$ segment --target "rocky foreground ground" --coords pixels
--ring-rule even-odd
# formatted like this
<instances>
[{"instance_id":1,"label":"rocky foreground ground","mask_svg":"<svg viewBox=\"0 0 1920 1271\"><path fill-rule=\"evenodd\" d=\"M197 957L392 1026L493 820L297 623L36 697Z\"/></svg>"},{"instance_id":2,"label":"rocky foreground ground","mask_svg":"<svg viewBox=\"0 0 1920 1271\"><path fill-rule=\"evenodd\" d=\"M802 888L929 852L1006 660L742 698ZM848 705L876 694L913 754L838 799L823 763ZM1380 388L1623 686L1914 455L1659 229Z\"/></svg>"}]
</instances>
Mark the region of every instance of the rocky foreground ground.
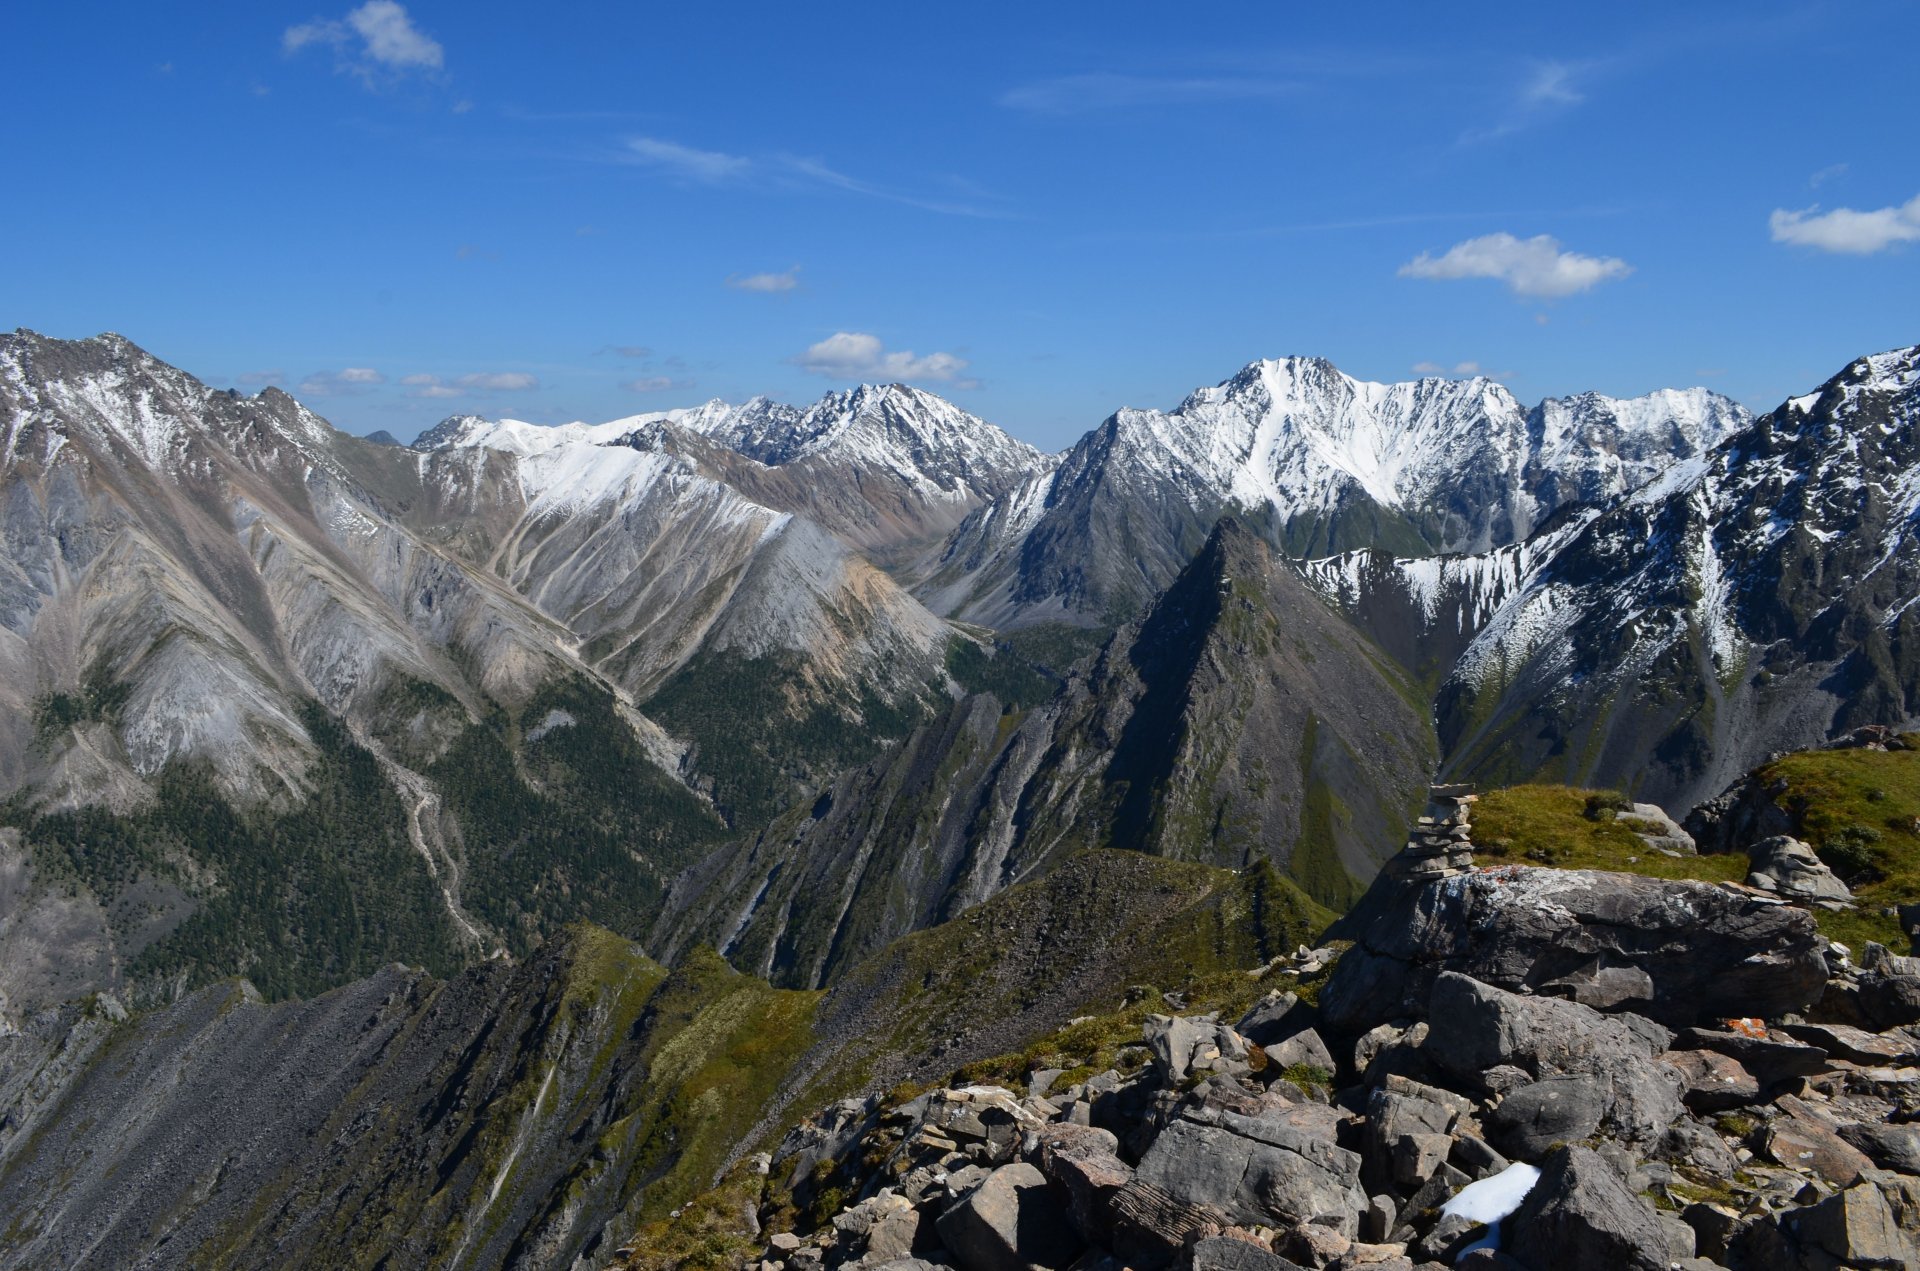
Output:
<instances>
[{"instance_id":1,"label":"rocky foreground ground","mask_svg":"<svg viewBox=\"0 0 1920 1271\"><path fill-rule=\"evenodd\" d=\"M1833 899L1818 878L1805 888L1652 879L1632 874L1473 864L1463 808L1428 821L1340 930L1350 937L1263 971L1281 984L1241 1015L1155 1013L1102 1071L1035 1068L1002 1085L958 1082L913 1096L839 1103L742 1168L754 1196L790 1199L747 1212L759 1232L758 1271L816 1269L1191 1268L1195 1271L1395 1271L1444 1266L1540 1271L1729 1267L1765 1271L1920 1267L1920 960L1868 944L1859 957L1818 935L1809 906Z\"/></svg>"}]
</instances>

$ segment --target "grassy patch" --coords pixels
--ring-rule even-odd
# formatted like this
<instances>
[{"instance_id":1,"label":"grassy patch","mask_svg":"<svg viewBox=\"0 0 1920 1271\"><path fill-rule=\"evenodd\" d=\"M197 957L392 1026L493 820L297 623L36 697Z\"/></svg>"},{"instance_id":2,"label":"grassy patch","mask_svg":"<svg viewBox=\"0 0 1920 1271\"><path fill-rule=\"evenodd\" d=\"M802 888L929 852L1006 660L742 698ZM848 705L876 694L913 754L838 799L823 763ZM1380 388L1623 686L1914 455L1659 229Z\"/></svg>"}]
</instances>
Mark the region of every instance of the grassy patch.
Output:
<instances>
[{"instance_id":1,"label":"grassy patch","mask_svg":"<svg viewBox=\"0 0 1920 1271\"><path fill-rule=\"evenodd\" d=\"M1597 810L1608 808L1614 793L1550 785L1520 785L1485 792L1473 810L1473 838L1479 864L1512 863L1636 873L1654 878L1710 881L1743 880L1747 872L1746 857L1719 855L1672 857L1653 851L1627 827L1604 813L1597 818L1588 815L1589 800Z\"/></svg>"},{"instance_id":2,"label":"grassy patch","mask_svg":"<svg viewBox=\"0 0 1920 1271\"><path fill-rule=\"evenodd\" d=\"M1880 911L1920 900L1920 750L1849 750L1799 752L1761 768L1759 778L1766 786L1785 785L1774 801L1792 818L1798 833L1854 890L1860 908L1850 913L1819 912L1817 916L1821 931L1860 950L1866 940L1876 940L1904 954L1908 941L1896 918Z\"/></svg>"}]
</instances>

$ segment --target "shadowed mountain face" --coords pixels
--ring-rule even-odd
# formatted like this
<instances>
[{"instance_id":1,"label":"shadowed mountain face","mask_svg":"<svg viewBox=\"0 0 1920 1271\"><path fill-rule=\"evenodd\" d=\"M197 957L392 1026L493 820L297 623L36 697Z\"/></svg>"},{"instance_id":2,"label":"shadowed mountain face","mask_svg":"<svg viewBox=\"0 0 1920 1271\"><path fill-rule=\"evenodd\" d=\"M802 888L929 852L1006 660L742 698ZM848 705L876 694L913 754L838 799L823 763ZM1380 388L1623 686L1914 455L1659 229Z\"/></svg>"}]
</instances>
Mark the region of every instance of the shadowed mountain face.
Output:
<instances>
[{"instance_id":1,"label":"shadowed mountain face","mask_svg":"<svg viewBox=\"0 0 1920 1271\"><path fill-rule=\"evenodd\" d=\"M667 956L694 941L712 941L741 965L795 985L831 982L848 964L897 935L953 915L1083 847L1114 847L1234 868L1270 861L1325 904L1345 905L1355 878L1370 877L1384 847L1398 843L1434 759L1434 739L1402 676L1254 535L1228 520L1141 620L1124 628L1050 701L1022 715L1004 713L991 697L970 697L881 759L846 777L811 807L793 809L754 839L722 850L680 879L653 941Z\"/></svg>"}]
</instances>

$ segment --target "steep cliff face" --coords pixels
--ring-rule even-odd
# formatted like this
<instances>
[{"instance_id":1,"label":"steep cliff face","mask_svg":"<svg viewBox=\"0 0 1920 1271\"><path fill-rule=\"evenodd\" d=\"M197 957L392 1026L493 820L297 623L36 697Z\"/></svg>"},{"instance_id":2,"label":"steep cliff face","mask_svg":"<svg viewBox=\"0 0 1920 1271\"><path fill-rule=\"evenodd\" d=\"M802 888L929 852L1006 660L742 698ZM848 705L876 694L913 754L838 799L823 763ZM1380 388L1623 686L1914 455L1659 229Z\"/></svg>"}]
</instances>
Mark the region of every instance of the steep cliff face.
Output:
<instances>
[{"instance_id":1,"label":"steep cliff face","mask_svg":"<svg viewBox=\"0 0 1920 1271\"><path fill-rule=\"evenodd\" d=\"M881 759L844 778L814 805L791 810L754 839L726 847L678 880L653 940L667 954L695 939L711 941L739 963L788 984L823 984L886 940L954 914L1082 849L1115 847L1235 869L1270 861L1325 904L1344 905L1355 879L1371 876L1382 844L1397 843L1435 759L1434 740L1402 676L1254 535L1228 520L1144 618L1122 629L1053 699L1023 714L1005 713L992 697L969 698Z\"/></svg>"}]
</instances>

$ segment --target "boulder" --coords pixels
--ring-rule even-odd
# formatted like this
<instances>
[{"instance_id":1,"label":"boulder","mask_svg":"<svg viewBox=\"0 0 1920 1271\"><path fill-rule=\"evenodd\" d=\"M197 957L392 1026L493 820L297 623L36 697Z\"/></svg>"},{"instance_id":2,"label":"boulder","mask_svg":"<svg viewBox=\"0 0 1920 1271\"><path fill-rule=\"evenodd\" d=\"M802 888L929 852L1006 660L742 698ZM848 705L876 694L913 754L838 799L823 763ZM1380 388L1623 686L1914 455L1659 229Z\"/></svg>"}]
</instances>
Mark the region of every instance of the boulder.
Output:
<instances>
[{"instance_id":1,"label":"boulder","mask_svg":"<svg viewBox=\"0 0 1920 1271\"><path fill-rule=\"evenodd\" d=\"M1698 1113L1727 1110L1756 1102L1760 1094L1760 1084L1736 1058L1710 1050L1667 1051L1656 1058L1680 1074L1683 1083L1682 1098L1689 1109Z\"/></svg>"},{"instance_id":2,"label":"boulder","mask_svg":"<svg viewBox=\"0 0 1920 1271\"><path fill-rule=\"evenodd\" d=\"M1130 1266L1140 1268L1164 1268L1195 1239L1220 1233L1233 1222L1222 1208L1208 1204L1197 1204L1182 1200L1136 1177L1111 1197L1108 1224L1113 1232L1112 1251Z\"/></svg>"},{"instance_id":3,"label":"boulder","mask_svg":"<svg viewBox=\"0 0 1920 1271\"><path fill-rule=\"evenodd\" d=\"M1881 1191L1870 1183L1857 1184L1814 1205L1784 1213L1780 1227L1804 1253L1817 1251L1852 1267L1908 1268L1915 1265L1915 1248L1898 1227Z\"/></svg>"},{"instance_id":4,"label":"boulder","mask_svg":"<svg viewBox=\"0 0 1920 1271\"><path fill-rule=\"evenodd\" d=\"M1751 871L1747 878L1748 885L1797 901L1853 901L1852 893L1819 858L1811 847L1797 839L1784 835L1775 835L1756 842L1748 850Z\"/></svg>"},{"instance_id":5,"label":"boulder","mask_svg":"<svg viewBox=\"0 0 1920 1271\"><path fill-rule=\"evenodd\" d=\"M1692 856L1698 852L1693 837L1662 808L1651 803L1633 803L1628 811L1619 813L1615 822L1633 832L1652 850L1678 856Z\"/></svg>"},{"instance_id":6,"label":"boulder","mask_svg":"<svg viewBox=\"0 0 1920 1271\"><path fill-rule=\"evenodd\" d=\"M1311 1028L1305 1028L1289 1037L1265 1048L1269 1064L1278 1072L1300 1065L1317 1068L1331 1075L1337 1068L1331 1053L1317 1031Z\"/></svg>"},{"instance_id":7,"label":"boulder","mask_svg":"<svg viewBox=\"0 0 1920 1271\"><path fill-rule=\"evenodd\" d=\"M1845 1141L1828 1122L1796 1098L1784 1096L1779 1101L1780 1113L1763 1129L1761 1144L1767 1156L1782 1166L1806 1170L1834 1185L1847 1187L1858 1181L1864 1171L1874 1168L1873 1161L1861 1151Z\"/></svg>"},{"instance_id":8,"label":"boulder","mask_svg":"<svg viewBox=\"0 0 1920 1271\"><path fill-rule=\"evenodd\" d=\"M1136 1170L1136 1181L1159 1189L1180 1201L1215 1206L1243 1225L1289 1226L1306 1222L1323 1222L1351 1238L1368 1199L1359 1186L1360 1156L1336 1145L1330 1124L1303 1124L1282 1114L1255 1116L1203 1107L1186 1111L1160 1133Z\"/></svg>"},{"instance_id":9,"label":"boulder","mask_svg":"<svg viewBox=\"0 0 1920 1271\"><path fill-rule=\"evenodd\" d=\"M1851 986L1850 997L1862 1021L1874 1030L1879 1031L1920 1023L1920 958L1894 955L1881 944L1868 943L1862 956L1860 973Z\"/></svg>"},{"instance_id":10,"label":"boulder","mask_svg":"<svg viewBox=\"0 0 1920 1271\"><path fill-rule=\"evenodd\" d=\"M1612 968L1638 969L1651 984L1651 998L1630 1002L1633 1009L1677 1028L1707 1018L1799 1013L1823 991L1827 977L1825 946L1809 913L1739 888L1594 871L1502 866L1424 883L1379 879L1344 927L1355 939L1319 996L1325 1026L1355 1036L1386 1020L1427 1018L1432 983L1447 970L1510 990L1602 975Z\"/></svg>"},{"instance_id":11,"label":"boulder","mask_svg":"<svg viewBox=\"0 0 1920 1271\"><path fill-rule=\"evenodd\" d=\"M1081 1236L1094 1244L1111 1245L1113 1236L1113 1199L1132 1179L1134 1170L1117 1156L1118 1144L1111 1132L1101 1129L1065 1124L1047 1126L1035 1136L1034 1150L1029 1154L1047 1180L1065 1197L1068 1216Z\"/></svg>"},{"instance_id":12,"label":"boulder","mask_svg":"<svg viewBox=\"0 0 1920 1271\"><path fill-rule=\"evenodd\" d=\"M1730 1029L1693 1028L1681 1031L1675 1043L1683 1049L1705 1049L1732 1058L1750 1073L1763 1090L1797 1077L1816 1076L1829 1070L1828 1055L1824 1049L1796 1041L1783 1033L1777 1033L1754 1021L1736 1021L1741 1027Z\"/></svg>"},{"instance_id":13,"label":"boulder","mask_svg":"<svg viewBox=\"0 0 1920 1271\"><path fill-rule=\"evenodd\" d=\"M1185 1249L1177 1266L1183 1271L1304 1271L1299 1265L1249 1240L1225 1234L1203 1237Z\"/></svg>"},{"instance_id":14,"label":"boulder","mask_svg":"<svg viewBox=\"0 0 1920 1271\"><path fill-rule=\"evenodd\" d=\"M1570 1076L1546 1079L1507 1093L1486 1118L1487 1132L1505 1153L1522 1161L1536 1161L1557 1145L1586 1139L1598 1132L1609 1108L1608 1092L1602 1080L1586 1076Z\"/></svg>"},{"instance_id":15,"label":"boulder","mask_svg":"<svg viewBox=\"0 0 1920 1271\"><path fill-rule=\"evenodd\" d=\"M1507 1091L1488 1126L1498 1147L1531 1160L1553 1143L1575 1140L1601 1130L1642 1146L1656 1142L1682 1113L1683 1078L1671 1067L1653 1060L1671 1037L1660 1026L1642 1018L1608 1016L1573 1002L1510 993L1456 973L1442 972L1433 983L1430 1017L1446 1025L1433 1027L1424 1050L1435 1065L1471 1089L1490 1070L1515 1066L1537 1081Z\"/></svg>"},{"instance_id":16,"label":"boulder","mask_svg":"<svg viewBox=\"0 0 1920 1271\"><path fill-rule=\"evenodd\" d=\"M1177 1085L1196 1074L1214 1072L1237 1076L1247 1075L1252 1069L1248 1039L1210 1015L1189 1017L1150 1015L1142 1031L1155 1067L1166 1084Z\"/></svg>"},{"instance_id":17,"label":"boulder","mask_svg":"<svg viewBox=\"0 0 1920 1271\"><path fill-rule=\"evenodd\" d=\"M1560 1271L1666 1271L1669 1260L1668 1236L1652 1206L1629 1190L1621 1176L1596 1153L1580 1146L1556 1148L1542 1164L1542 1176L1511 1216L1503 1222L1503 1250L1526 1266Z\"/></svg>"},{"instance_id":18,"label":"boulder","mask_svg":"<svg viewBox=\"0 0 1920 1271\"><path fill-rule=\"evenodd\" d=\"M1234 1026L1235 1031L1252 1042L1269 1049L1302 1031L1313 1026L1318 1014L1311 1004L1304 1003L1292 992L1276 990L1270 992L1251 1007Z\"/></svg>"},{"instance_id":19,"label":"boulder","mask_svg":"<svg viewBox=\"0 0 1920 1271\"><path fill-rule=\"evenodd\" d=\"M1027 1267L1066 1268L1085 1247L1039 1170L1023 1161L1000 1166L942 1213L935 1226L942 1242L964 1271L997 1271Z\"/></svg>"},{"instance_id":20,"label":"boulder","mask_svg":"<svg viewBox=\"0 0 1920 1271\"><path fill-rule=\"evenodd\" d=\"M1862 1152L1881 1168L1912 1175L1920 1175L1920 1125L1876 1123L1850 1123L1841 1126L1838 1131L1841 1138Z\"/></svg>"}]
</instances>

